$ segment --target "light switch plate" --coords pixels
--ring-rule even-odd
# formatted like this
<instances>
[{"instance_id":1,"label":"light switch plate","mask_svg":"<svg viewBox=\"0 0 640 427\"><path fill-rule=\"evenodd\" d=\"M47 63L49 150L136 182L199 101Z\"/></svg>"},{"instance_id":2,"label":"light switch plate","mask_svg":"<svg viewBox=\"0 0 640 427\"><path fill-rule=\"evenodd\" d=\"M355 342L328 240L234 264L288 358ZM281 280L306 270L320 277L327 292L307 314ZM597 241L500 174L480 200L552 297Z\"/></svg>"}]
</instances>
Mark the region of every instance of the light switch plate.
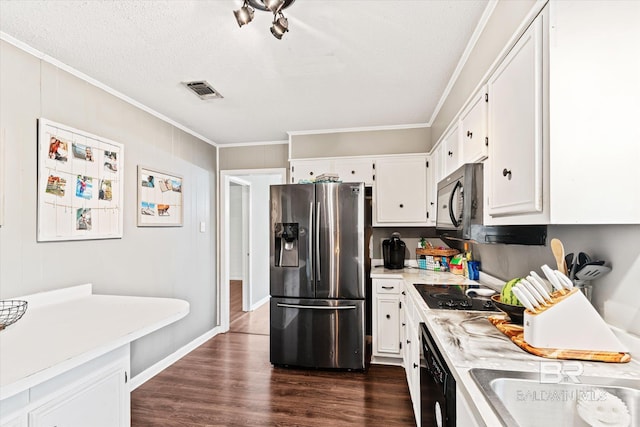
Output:
<instances>
[{"instance_id":1,"label":"light switch plate","mask_svg":"<svg viewBox=\"0 0 640 427\"><path fill-rule=\"evenodd\" d=\"M206 226L204 221L201 221L200 224L200 231L201 233L205 233L206 229Z\"/></svg>"}]
</instances>

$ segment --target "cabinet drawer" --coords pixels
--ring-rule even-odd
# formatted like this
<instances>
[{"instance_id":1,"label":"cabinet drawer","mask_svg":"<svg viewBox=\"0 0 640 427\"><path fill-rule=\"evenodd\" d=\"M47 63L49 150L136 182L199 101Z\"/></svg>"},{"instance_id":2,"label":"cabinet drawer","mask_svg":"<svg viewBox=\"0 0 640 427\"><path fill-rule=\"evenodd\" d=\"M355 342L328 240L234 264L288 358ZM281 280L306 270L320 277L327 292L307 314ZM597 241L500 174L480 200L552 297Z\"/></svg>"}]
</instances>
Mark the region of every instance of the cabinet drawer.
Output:
<instances>
[{"instance_id":1,"label":"cabinet drawer","mask_svg":"<svg viewBox=\"0 0 640 427\"><path fill-rule=\"evenodd\" d=\"M384 280L375 281L375 285L376 293L381 294L398 294L401 290L402 285L403 281L401 280L390 280L386 279Z\"/></svg>"}]
</instances>

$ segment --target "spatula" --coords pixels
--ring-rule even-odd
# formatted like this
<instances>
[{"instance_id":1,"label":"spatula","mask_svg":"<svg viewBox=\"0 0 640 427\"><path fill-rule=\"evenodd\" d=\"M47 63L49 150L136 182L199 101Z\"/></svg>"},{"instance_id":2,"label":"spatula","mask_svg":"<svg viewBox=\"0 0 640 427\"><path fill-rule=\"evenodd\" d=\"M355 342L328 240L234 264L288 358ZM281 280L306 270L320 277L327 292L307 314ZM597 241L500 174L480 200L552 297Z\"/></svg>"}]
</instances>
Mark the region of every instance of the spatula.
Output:
<instances>
[{"instance_id":1,"label":"spatula","mask_svg":"<svg viewBox=\"0 0 640 427\"><path fill-rule=\"evenodd\" d=\"M576 278L579 280L588 281L593 280L611 271L612 268L601 265L587 265L576 273Z\"/></svg>"},{"instance_id":2,"label":"spatula","mask_svg":"<svg viewBox=\"0 0 640 427\"><path fill-rule=\"evenodd\" d=\"M551 240L550 245L557 264L557 269L564 274L567 275L567 266L565 260L564 246L560 240L556 238Z\"/></svg>"}]
</instances>

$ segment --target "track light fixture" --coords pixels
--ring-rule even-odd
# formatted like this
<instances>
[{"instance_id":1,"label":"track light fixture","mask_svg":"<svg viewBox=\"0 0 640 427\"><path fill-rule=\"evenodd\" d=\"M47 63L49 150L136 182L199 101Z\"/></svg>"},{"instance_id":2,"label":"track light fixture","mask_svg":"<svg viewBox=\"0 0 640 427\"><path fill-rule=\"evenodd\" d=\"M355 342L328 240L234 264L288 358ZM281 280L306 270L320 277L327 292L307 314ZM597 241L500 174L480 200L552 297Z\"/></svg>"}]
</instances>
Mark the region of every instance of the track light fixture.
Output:
<instances>
[{"instance_id":1,"label":"track light fixture","mask_svg":"<svg viewBox=\"0 0 640 427\"><path fill-rule=\"evenodd\" d=\"M273 36L277 38L277 39L281 39L285 32L289 31L288 28L288 21L280 11L279 16L274 15L274 20L270 29Z\"/></svg>"},{"instance_id":2,"label":"track light fixture","mask_svg":"<svg viewBox=\"0 0 640 427\"><path fill-rule=\"evenodd\" d=\"M252 21L254 17L254 9L249 6L246 0L245 0L242 7L238 10L234 11L234 14L238 24L241 27L246 24Z\"/></svg>"},{"instance_id":3,"label":"track light fixture","mask_svg":"<svg viewBox=\"0 0 640 427\"><path fill-rule=\"evenodd\" d=\"M243 4L242 7L234 12L235 17L240 27L247 24L253 20L255 8L256 9L273 13L274 17L270 30L274 37L281 40L283 36L288 30L288 21L282 12L282 10L290 6L296 0L243 0Z\"/></svg>"}]
</instances>

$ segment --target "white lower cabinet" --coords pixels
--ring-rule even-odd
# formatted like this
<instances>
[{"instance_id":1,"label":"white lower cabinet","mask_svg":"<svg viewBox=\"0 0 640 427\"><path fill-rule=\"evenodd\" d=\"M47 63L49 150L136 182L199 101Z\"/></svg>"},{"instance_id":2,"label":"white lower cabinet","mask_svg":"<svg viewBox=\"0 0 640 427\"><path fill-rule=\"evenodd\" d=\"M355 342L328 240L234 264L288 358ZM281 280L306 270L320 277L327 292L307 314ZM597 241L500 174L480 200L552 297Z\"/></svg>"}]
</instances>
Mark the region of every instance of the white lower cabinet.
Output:
<instances>
[{"instance_id":1,"label":"white lower cabinet","mask_svg":"<svg viewBox=\"0 0 640 427\"><path fill-rule=\"evenodd\" d=\"M130 353L128 344L120 348L35 386L19 395L2 401L0 415L0 427L130 427L130 395L128 383Z\"/></svg>"},{"instance_id":2,"label":"white lower cabinet","mask_svg":"<svg viewBox=\"0 0 640 427\"><path fill-rule=\"evenodd\" d=\"M15 418L5 421L0 424L0 427L28 427L28 422L27 417L26 415L22 415Z\"/></svg>"},{"instance_id":3,"label":"white lower cabinet","mask_svg":"<svg viewBox=\"0 0 640 427\"><path fill-rule=\"evenodd\" d=\"M419 324L420 326L420 320L417 314L410 297L407 296L405 300L405 324L406 322L404 341L405 344L403 364L404 366L416 423L419 426L421 422L420 419L420 355L421 349Z\"/></svg>"},{"instance_id":4,"label":"white lower cabinet","mask_svg":"<svg viewBox=\"0 0 640 427\"><path fill-rule=\"evenodd\" d=\"M460 426L471 427L479 427L479 425L472 413L469 407L465 398L462 394L459 389L456 389L456 424Z\"/></svg>"},{"instance_id":5,"label":"white lower cabinet","mask_svg":"<svg viewBox=\"0 0 640 427\"><path fill-rule=\"evenodd\" d=\"M403 286L403 281L396 279L373 279L372 334L372 362L383 363L400 364L402 360L401 335L401 317L402 313L400 293Z\"/></svg>"},{"instance_id":6,"label":"white lower cabinet","mask_svg":"<svg viewBox=\"0 0 640 427\"><path fill-rule=\"evenodd\" d=\"M37 408L29 413L29 427L77 426L108 427L127 425L128 412L125 403L125 399L128 403L128 394L125 389L125 368L117 366L79 385L63 395Z\"/></svg>"}]
</instances>

